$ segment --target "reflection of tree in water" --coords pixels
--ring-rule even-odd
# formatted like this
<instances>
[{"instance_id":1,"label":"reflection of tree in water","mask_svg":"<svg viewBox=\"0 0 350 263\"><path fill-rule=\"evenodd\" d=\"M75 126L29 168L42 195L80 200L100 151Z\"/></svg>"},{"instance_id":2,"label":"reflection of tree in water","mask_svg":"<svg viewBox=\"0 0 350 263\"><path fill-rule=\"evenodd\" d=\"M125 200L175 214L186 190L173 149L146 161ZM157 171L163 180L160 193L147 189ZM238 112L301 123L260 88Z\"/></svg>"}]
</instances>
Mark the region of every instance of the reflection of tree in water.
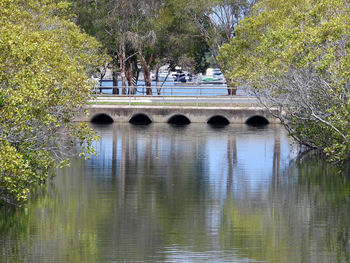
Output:
<instances>
[{"instance_id":1,"label":"reflection of tree in water","mask_svg":"<svg viewBox=\"0 0 350 263\"><path fill-rule=\"evenodd\" d=\"M317 245L319 246L323 245L324 250L337 256L337 262L350 262L350 178L349 176L350 166L346 167L341 171L336 167L324 163L318 155L309 154L291 164L290 169L293 173L298 173L297 187L298 191L298 197L294 201L301 205L308 202L310 207L307 217L302 217L302 212L296 213L298 217L304 219L310 228L309 231L310 235L315 237L315 244L317 238L325 241L323 243L318 240ZM304 190L307 195L299 195L300 189ZM320 229L320 226L327 226Z\"/></svg>"},{"instance_id":2,"label":"reflection of tree in water","mask_svg":"<svg viewBox=\"0 0 350 263\"><path fill-rule=\"evenodd\" d=\"M236 135L234 134L228 138L227 147L227 161L228 167L227 186L227 194L230 195L232 187L233 182L233 178L234 168L237 162L237 154Z\"/></svg>"},{"instance_id":3,"label":"reflection of tree in water","mask_svg":"<svg viewBox=\"0 0 350 263\"><path fill-rule=\"evenodd\" d=\"M157 230L156 218L153 216L154 212L154 203L152 197L144 198L144 195L153 195L152 190L145 187L152 164L152 160L147 156L152 145L152 140L145 140L150 142L142 146L145 139L139 140L139 132L144 136L142 126L135 127L126 125L124 129L113 129L113 136L112 167L117 167L116 171L112 171L112 176L116 177L116 181L111 186L115 192L115 197L110 199L110 213L106 220L103 228L100 232L104 239L110 241L100 247L100 256L105 260L111 261L117 258L121 261L128 260L135 261L139 261L146 257L153 257L156 253L155 249L160 242L158 237L151 238L151 234ZM140 165L144 171L144 175L140 175ZM138 147L142 147L142 152L138 152ZM114 135L118 132L118 136ZM115 146L119 143L119 147Z\"/></svg>"},{"instance_id":4,"label":"reflection of tree in water","mask_svg":"<svg viewBox=\"0 0 350 263\"><path fill-rule=\"evenodd\" d=\"M58 262L97 262L97 252L96 227L98 222L104 219L104 213L94 214L89 211L99 208L103 211L104 204L101 204L92 198L87 192L92 193L91 185L86 185L79 176L62 176L68 169L58 172L57 179L62 181L58 184L79 185L77 191L72 192L71 189L58 188L53 185L46 185L36 191L35 197L31 198L30 203L24 208L7 208L3 207L0 211L0 241L2 252L0 255L0 262L49 262L53 260ZM68 171L73 174L78 174L82 169L83 161L79 159L75 159L73 167ZM81 206L82 203L87 205Z\"/></svg>"},{"instance_id":5,"label":"reflection of tree in water","mask_svg":"<svg viewBox=\"0 0 350 263\"><path fill-rule=\"evenodd\" d=\"M236 137L233 137L233 140L228 139L227 152L227 157L229 165L227 180L227 193L223 208L221 215L220 238L222 249L227 250L234 249L239 257L253 260L271 262L286 262L289 257L286 252L288 245L286 241L281 239L277 248L275 244L274 230L269 223L274 220L270 216L266 217L266 212L270 203L259 203L256 195L252 196L245 194L243 199L236 196L233 191L241 191L233 184L237 183L240 187L248 187L239 180L245 180L242 176L242 172L236 176L234 176L237 160L237 152ZM279 175L280 155L280 134L278 134L279 128L274 136L273 159L271 185L279 181L275 178ZM284 226L280 226L282 231ZM232 182L235 177L236 181Z\"/></svg>"},{"instance_id":6,"label":"reflection of tree in water","mask_svg":"<svg viewBox=\"0 0 350 263\"><path fill-rule=\"evenodd\" d=\"M184 135L184 130L178 127L174 128L176 132L169 132L170 126L161 126L153 125L149 127L138 126L136 130L133 126L123 126L122 128L118 127L118 136L121 140L114 140L114 144L120 143L119 151L113 150L113 155L112 161L116 160L117 164L113 164L112 167L120 167L116 173L118 178L118 201L113 206L114 214L109 217L114 220L105 225L109 228L105 231L111 243L104 247L103 250L108 250L105 254L115 254L121 260L130 258L132 253L131 249L135 249L134 254L134 260L143 260L136 255L159 256L154 249L162 247L166 244L183 244L199 236L197 232L206 233L205 212L205 204L200 205L196 201L195 196L205 195L203 185L198 185L198 176L204 168L202 163L193 163L205 145L205 138L201 138ZM154 235L157 231L161 235Z\"/></svg>"},{"instance_id":7,"label":"reflection of tree in water","mask_svg":"<svg viewBox=\"0 0 350 263\"><path fill-rule=\"evenodd\" d=\"M244 200L235 198L233 194L228 193L221 216L221 244L224 250L235 249L240 257L269 262L348 262L350 258L349 244L350 240L350 204L349 200L350 186L349 176L338 176L336 168L326 164L317 157L307 157L300 161L292 162L287 171L281 171L278 167L280 155L280 145L279 134L276 135L274 145L272 180L268 189L268 198L263 196L250 198L246 196Z\"/></svg>"}]
</instances>

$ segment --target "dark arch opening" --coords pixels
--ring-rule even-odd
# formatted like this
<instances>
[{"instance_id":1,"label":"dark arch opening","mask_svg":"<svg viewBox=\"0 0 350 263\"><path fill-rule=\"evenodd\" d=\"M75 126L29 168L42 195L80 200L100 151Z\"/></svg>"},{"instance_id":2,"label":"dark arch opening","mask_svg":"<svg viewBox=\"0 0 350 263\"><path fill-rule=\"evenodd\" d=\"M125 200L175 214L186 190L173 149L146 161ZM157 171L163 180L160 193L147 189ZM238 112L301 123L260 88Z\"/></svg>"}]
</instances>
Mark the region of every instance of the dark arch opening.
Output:
<instances>
[{"instance_id":1,"label":"dark arch opening","mask_svg":"<svg viewBox=\"0 0 350 263\"><path fill-rule=\"evenodd\" d=\"M133 116L132 117L129 122L132 124L141 125L147 125L152 123L152 120L145 114L139 113L141 114L136 114Z\"/></svg>"},{"instance_id":2,"label":"dark arch opening","mask_svg":"<svg viewBox=\"0 0 350 263\"><path fill-rule=\"evenodd\" d=\"M265 117L261 116L253 116L249 118L246 122L246 124L250 125L251 126L261 126L268 125L269 123L267 119Z\"/></svg>"},{"instance_id":3,"label":"dark arch opening","mask_svg":"<svg viewBox=\"0 0 350 263\"><path fill-rule=\"evenodd\" d=\"M185 116L180 114L176 115L175 115L171 117L168 121L169 124L182 125L187 125L191 123L189 119Z\"/></svg>"},{"instance_id":4,"label":"dark arch opening","mask_svg":"<svg viewBox=\"0 0 350 263\"><path fill-rule=\"evenodd\" d=\"M229 120L225 117L224 116L216 115L217 116L212 116L208 121L207 123L213 126L225 126L229 124Z\"/></svg>"},{"instance_id":5,"label":"dark arch opening","mask_svg":"<svg viewBox=\"0 0 350 263\"><path fill-rule=\"evenodd\" d=\"M94 116L91 120L92 123L99 124L110 124L114 122L112 118L109 115L105 114L101 113L103 114L98 114Z\"/></svg>"}]
</instances>

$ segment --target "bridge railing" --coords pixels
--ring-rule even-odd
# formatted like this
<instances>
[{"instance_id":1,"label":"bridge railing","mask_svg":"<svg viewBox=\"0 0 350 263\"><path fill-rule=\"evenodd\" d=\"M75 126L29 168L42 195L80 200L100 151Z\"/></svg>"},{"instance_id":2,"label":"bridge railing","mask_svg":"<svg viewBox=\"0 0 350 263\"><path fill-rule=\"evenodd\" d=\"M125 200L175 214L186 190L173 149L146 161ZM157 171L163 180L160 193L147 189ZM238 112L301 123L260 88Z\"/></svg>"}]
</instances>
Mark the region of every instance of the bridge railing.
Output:
<instances>
[{"instance_id":1,"label":"bridge railing","mask_svg":"<svg viewBox=\"0 0 350 263\"><path fill-rule=\"evenodd\" d=\"M237 91L236 88L230 88L225 85L175 85L173 86L162 86L164 87L156 86L149 87L143 86L137 86L133 87L127 86L102 86L94 87L93 92L97 101L117 101L123 103L127 103L131 104L136 103L154 103L166 104L170 103L195 105L204 104L226 104L232 106L233 100L236 96L234 95L248 95L245 91L241 89ZM150 90L152 91L150 96L147 94Z\"/></svg>"},{"instance_id":2,"label":"bridge railing","mask_svg":"<svg viewBox=\"0 0 350 263\"><path fill-rule=\"evenodd\" d=\"M119 96L134 96L141 95L139 96L147 95L146 89L152 89L152 96L166 96L209 96L226 95L237 89L235 88L230 88L225 85L208 86L198 85L188 85L184 86L176 85L174 86L162 86L164 87L156 86L149 87L143 86L99 86L94 88L94 93L101 94L107 94ZM122 89L126 89L126 94L122 94ZM113 94L113 90L117 92L117 94Z\"/></svg>"}]
</instances>

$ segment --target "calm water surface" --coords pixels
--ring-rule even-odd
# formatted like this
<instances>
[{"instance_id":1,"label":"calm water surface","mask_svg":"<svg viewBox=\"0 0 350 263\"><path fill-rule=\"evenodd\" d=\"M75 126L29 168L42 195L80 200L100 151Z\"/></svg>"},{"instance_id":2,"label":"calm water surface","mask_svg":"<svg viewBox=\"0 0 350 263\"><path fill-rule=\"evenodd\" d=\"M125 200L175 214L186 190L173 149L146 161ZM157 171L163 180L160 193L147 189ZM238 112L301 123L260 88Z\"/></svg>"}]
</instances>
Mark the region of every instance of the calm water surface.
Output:
<instances>
[{"instance_id":1,"label":"calm water surface","mask_svg":"<svg viewBox=\"0 0 350 263\"><path fill-rule=\"evenodd\" d=\"M0 262L350 262L350 179L345 175L337 174L336 169L315 158L306 156L297 160L293 158L286 134L280 126L268 126L264 128L254 128L244 125L232 125L219 129L204 125L191 124L184 127L176 127L165 124L153 124L149 126L133 126L129 124L116 124L107 126L92 126L102 138L96 144L98 155L88 160L74 159L71 167L58 172L58 176L45 188L38 189L38 193L24 209L0 209Z\"/></svg>"}]
</instances>

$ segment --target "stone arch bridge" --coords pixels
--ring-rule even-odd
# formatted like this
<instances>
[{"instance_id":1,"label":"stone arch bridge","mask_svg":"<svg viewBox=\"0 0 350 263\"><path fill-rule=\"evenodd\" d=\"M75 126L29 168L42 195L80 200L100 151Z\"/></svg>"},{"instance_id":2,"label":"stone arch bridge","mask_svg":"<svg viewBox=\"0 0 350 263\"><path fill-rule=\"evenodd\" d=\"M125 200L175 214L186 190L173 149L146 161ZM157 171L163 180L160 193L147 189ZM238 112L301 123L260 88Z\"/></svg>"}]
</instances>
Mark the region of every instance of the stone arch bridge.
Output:
<instances>
[{"instance_id":1,"label":"stone arch bridge","mask_svg":"<svg viewBox=\"0 0 350 263\"><path fill-rule=\"evenodd\" d=\"M138 123L181 123L179 124L193 123L244 124L275 124L280 123L267 109L260 107L206 107L162 106L135 106L113 105L88 105L86 108L88 112L87 116L82 115L74 120L78 121L102 123L114 122L121 123L125 122Z\"/></svg>"}]
</instances>

